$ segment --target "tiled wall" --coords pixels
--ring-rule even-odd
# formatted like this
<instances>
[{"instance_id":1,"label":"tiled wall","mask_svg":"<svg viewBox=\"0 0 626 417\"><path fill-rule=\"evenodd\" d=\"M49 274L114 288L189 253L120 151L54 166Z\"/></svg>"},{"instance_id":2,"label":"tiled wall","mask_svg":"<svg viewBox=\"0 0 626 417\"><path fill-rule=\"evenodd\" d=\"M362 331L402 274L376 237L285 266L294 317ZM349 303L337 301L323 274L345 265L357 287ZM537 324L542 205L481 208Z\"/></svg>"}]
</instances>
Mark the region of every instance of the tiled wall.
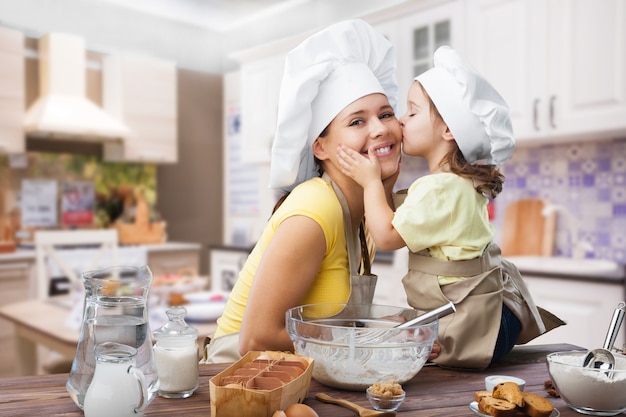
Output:
<instances>
[{"instance_id":1,"label":"tiled wall","mask_svg":"<svg viewBox=\"0 0 626 417\"><path fill-rule=\"evenodd\" d=\"M609 141L559 144L533 147L518 147L503 169L505 177L504 191L495 199L495 216L492 222L496 228L496 242L500 241L505 209L510 203L523 198L535 197L542 198L563 206L579 221L578 239L589 242L594 249L585 256L590 258L609 259L626 264L626 138ZM568 224L563 215L557 214L557 230L555 248L555 255L570 256L572 251ZM405 157L402 167L403 171L397 183L397 188L407 188L412 178L427 173L427 167L420 161Z\"/></svg>"},{"instance_id":2,"label":"tiled wall","mask_svg":"<svg viewBox=\"0 0 626 417\"><path fill-rule=\"evenodd\" d=\"M615 260L619 262L626 262L626 139L619 140L561 144L536 147L518 147L513 156L504 167L505 183L503 192L495 199L496 213L494 224L499 232L501 228L505 209L508 204L521 198L534 197L542 198L565 207L579 223L577 239L589 242L593 248L593 253L587 253L587 257ZM571 255L571 244L567 221L563 215L557 215L557 230L555 254L567 256Z\"/></svg>"}]
</instances>

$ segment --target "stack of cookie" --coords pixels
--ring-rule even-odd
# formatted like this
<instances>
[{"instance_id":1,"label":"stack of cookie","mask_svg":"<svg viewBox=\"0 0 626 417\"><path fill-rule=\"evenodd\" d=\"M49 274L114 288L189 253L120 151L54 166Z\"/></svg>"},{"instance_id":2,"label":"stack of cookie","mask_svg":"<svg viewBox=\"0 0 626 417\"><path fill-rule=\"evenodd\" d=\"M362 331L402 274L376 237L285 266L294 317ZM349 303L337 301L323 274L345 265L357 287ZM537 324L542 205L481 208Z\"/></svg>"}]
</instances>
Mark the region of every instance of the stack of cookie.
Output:
<instances>
[{"instance_id":1,"label":"stack of cookie","mask_svg":"<svg viewBox=\"0 0 626 417\"><path fill-rule=\"evenodd\" d=\"M478 408L481 413L496 417L520 416L541 417L549 417L554 409L553 404L545 398L538 395L521 391L518 385L513 382L501 382L494 387L493 392L486 391L476 391L475 398L478 404Z\"/></svg>"}]
</instances>

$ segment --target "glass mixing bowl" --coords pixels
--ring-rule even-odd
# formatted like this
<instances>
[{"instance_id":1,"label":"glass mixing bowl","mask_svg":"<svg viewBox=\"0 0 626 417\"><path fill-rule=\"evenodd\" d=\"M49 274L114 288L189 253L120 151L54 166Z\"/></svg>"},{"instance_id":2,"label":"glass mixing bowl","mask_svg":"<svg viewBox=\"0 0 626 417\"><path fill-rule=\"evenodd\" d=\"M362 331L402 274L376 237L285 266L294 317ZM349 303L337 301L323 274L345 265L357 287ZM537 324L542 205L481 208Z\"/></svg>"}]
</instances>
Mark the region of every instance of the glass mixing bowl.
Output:
<instances>
[{"instance_id":1,"label":"glass mixing bowl","mask_svg":"<svg viewBox=\"0 0 626 417\"><path fill-rule=\"evenodd\" d=\"M295 307L286 312L287 331L294 344L295 353L315 359L312 377L321 383L331 387L350 390L365 390L374 383L380 381L392 381L401 384L413 378L423 366L427 360L437 336L438 328L438 318L426 324L397 329L393 326L412 319L421 314L418 310L382 305L330 304L313 304Z\"/></svg>"},{"instance_id":2,"label":"glass mixing bowl","mask_svg":"<svg viewBox=\"0 0 626 417\"><path fill-rule=\"evenodd\" d=\"M595 368L583 367L583 361L588 351L564 351L548 354L546 358L550 377L560 395L569 407L578 412L583 414L601 416L611 416L619 414L626 410L626 356L614 353L616 361L614 369L610 371Z\"/></svg>"}]
</instances>

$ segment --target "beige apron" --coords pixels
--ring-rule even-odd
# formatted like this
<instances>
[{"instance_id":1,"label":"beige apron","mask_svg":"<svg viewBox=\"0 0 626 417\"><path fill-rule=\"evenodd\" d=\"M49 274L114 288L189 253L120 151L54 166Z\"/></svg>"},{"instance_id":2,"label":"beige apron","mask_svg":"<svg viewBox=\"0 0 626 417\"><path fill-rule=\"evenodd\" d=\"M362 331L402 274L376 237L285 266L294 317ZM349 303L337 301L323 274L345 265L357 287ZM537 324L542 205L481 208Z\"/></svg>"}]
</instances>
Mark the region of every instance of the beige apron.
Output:
<instances>
[{"instance_id":1,"label":"beige apron","mask_svg":"<svg viewBox=\"0 0 626 417\"><path fill-rule=\"evenodd\" d=\"M344 224L344 231L346 240L350 272L350 293L346 308L340 314L349 314L351 305L372 303L378 276L371 274L371 262L362 223L359 229L360 233L357 238L352 231L349 208L344 195L328 175L324 174L323 178L332 185L342 207ZM239 331L215 338L208 336L205 339L204 353L200 363L216 363L233 362L240 359L239 348ZM363 274L359 274L359 246L361 251Z\"/></svg>"},{"instance_id":2,"label":"beige apron","mask_svg":"<svg viewBox=\"0 0 626 417\"><path fill-rule=\"evenodd\" d=\"M347 246L350 274L350 294L347 302L348 306L344 312L350 308L350 305L371 304L373 299L377 282L377 275L371 274L371 262L366 240L363 223L360 224L358 237L354 235L351 225L351 217L348 204L344 195L337 185L333 182L326 173L321 177L331 184L335 192L342 207L344 226L344 232ZM359 257L359 248L360 250L360 260Z\"/></svg>"},{"instance_id":3,"label":"beige apron","mask_svg":"<svg viewBox=\"0 0 626 417\"><path fill-rule=\"evenodd\" d=\"M440 319L438 337L442 350L434 362L442 366L473 369L484 369L490 364L499 332L503 302L512 311L521 322L522 330L516 344L524 344L542 334L566 323L554 315L536 306L516 266L501 257L500 249L495 243L491 243L479 258L462 261L448 261L431 257L426 249L418 253L409 252L409 270L403 279L408 303L414 308L422 310L431 310L451 301L456 305L456 312ZM443 286L439 285L438 278L440 276L462 276L468 279Z\"/></svg>"}]
</instances>

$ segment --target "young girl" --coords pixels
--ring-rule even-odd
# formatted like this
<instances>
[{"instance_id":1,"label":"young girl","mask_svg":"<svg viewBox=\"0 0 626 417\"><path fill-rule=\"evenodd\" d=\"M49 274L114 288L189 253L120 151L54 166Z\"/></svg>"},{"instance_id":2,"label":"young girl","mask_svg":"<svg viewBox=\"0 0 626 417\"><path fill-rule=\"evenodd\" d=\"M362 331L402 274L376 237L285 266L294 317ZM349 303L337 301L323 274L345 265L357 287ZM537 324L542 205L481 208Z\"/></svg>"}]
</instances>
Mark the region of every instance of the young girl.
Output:
<instances>
[{"instance_id":1,"label":"young girl","mask_svg":"<svg viewBox=\"0 0 626 417\"><path fill-rule=\"evenodd\" d=\"M493 243L494 229L488 218L487 203L501 192L504 178L497 167L510 157L515 145L507 105L495 89L451 48L446 46L438 49L434 56L435 67L416 77L409 91L407 112L400 120L403 132L403 151L406 155L423 157L427 161L430 174L415 181L409 188L404 202L394 213L388 204L381 181L376 147L362 148L361 153L343 146L338 147L339 164L343 172L363 186L366 223L378 247L384 250L393 250L406 246L410 249L409 272L403 280L409 304L417 309L430 310L451 301L456 304L457 312L441 319L438 339L442 350L435 362L446 366L482 369L502 358L517 343L524 343L561 323L558 319L535 306L516 268L501 258L499 248Z\"/></svg>"}]
</instances>

